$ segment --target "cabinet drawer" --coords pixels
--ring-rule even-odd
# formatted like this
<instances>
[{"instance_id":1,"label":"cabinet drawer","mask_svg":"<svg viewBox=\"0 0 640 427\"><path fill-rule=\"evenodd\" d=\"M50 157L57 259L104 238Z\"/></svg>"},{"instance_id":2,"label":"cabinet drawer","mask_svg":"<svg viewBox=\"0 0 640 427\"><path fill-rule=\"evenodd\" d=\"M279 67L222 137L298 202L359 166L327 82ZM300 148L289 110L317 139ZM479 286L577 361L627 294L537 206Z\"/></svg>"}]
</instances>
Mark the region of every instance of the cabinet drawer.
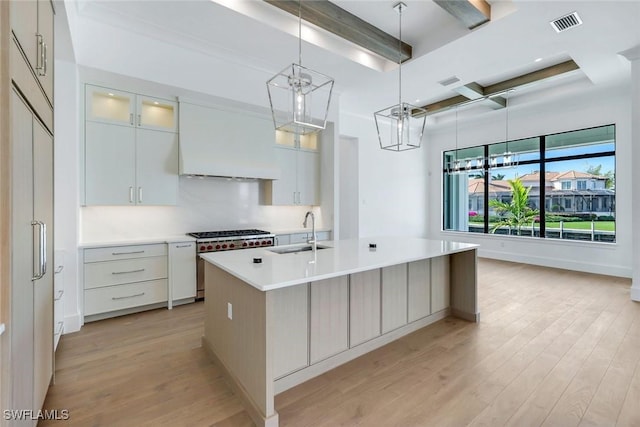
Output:
<instances>
[{"instance_id":1,"label":"cabinet drawer","mask_svg":"<svg viewBox=\"0 0 640 427\"><path fill-rule=\"evenodd\" d=\"M166 257L154 257L114 261L100 262L85 264L85 273L84 288L89 289L120 284L167 278L167 261Z\"/></svg>"},{"instance_id":2,"label":"cabinet drawer","mask_svg":"<svg viewBox=\"0 0 640 427\"><path fill-rule=\"evenodd\" d=\"M84 316L129 308L162 302L167 301L167 279L148 281L86 290L84 296Z\"/></svg>"},{"instance_id":3,"label":"cabinet drawer","mask_svg":"<svg viewBox=\"0 0 640 427\"><path fill-rule=\"evenodd\" d=\"M150 257L159 256L165 256L167 252L166 244L160 244L142 245L120 246L90 249L85 249L84 254L84 262L89 263L103 261L109 261L125 259Z\"/></svg>"}]
</instances>

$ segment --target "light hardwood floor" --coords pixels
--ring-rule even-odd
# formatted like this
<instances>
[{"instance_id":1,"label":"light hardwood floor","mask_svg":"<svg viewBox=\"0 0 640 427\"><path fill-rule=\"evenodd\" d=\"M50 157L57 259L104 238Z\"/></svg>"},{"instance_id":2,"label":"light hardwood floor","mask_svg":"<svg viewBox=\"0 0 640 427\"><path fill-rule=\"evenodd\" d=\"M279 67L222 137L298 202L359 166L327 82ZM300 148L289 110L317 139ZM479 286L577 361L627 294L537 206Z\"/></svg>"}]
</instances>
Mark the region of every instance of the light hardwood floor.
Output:
<instances>
[{"instance_id":1,"label":"light hardwood floor","mask_svg":"<svg viewBox=\"0 0 640 427\"><path fill-rule=\"evenodd\" d=\"M541 426L640 426L640 305L629 300L630 280L482 259L479 263L479 298L481 321L478 325L449 317L275 397L281 426ZM78 333L63 336L56 358L56 384L50 388L45 408L70 410L69 421L43 422L39 425L90 426L251 426L251 420L221 378L219 370L208 361L199 339L203 332L203 303L165 309L88 324Z\"/></svg>"}]
</instances>

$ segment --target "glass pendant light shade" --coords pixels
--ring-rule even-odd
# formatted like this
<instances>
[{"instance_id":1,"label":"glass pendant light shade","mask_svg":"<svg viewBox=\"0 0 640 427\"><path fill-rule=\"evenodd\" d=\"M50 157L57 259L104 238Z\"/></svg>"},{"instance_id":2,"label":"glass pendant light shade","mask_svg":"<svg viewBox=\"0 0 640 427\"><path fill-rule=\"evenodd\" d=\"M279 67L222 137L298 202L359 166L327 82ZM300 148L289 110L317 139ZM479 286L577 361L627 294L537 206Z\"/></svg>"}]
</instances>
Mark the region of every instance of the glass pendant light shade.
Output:
<instances>
[{"instance_id":1,"label":"glass pendant light shade","mask_svg":"<svg viewBox=\"0 0 640 427\"><path fill-rule=\"evenodd\" d=\"M403 151L420 147L426 121L426 110L407 103L402 103L384 109L374 113L375 122L381 148L393 151Z\"/></svg>"},{"instance_id":2,"label":"glass pendant light shade","mask_svg":"<svg viewBox=\"0 0 640 427\"><path fill-rule=\"evenodd\" d=\"M287 67L270 79L267 83L268 95L274 123L275 129L303 135L316 132L325 129L334 81L331 77L294 63Z\"/></svg>"}]
</instances>

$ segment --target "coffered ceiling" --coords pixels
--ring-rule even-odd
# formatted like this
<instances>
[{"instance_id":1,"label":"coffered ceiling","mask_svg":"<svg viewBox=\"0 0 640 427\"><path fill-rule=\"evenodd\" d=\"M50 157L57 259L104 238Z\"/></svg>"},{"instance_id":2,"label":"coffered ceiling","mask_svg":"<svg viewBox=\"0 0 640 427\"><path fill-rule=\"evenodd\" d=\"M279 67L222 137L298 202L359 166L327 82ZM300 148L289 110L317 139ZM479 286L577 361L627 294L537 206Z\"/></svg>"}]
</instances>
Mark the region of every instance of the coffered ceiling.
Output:
<instances>
[{"instance_id":1,"label":"coffered ceiling","mask_svg":"<svg viewBox=\"0 0 640 427\"><path fill-rule=\"evenodd\" d=\"M473 83L484 87L572 59L581 69L540 86L546 91L579 79L590 85L615 86L629 81L629 63L617 53L640 44L640 1L505 1L487 0L491 7L491 21L470 30L462 22L431 0L405 0L408 8L403 17L403 40L413 47L413 57L403 65L403 92L407 102L425 105L458 95L455 88ZM186 82L196 73L210 73L211 78L225 80L201 86L203 92L227 96L235 90L250 88L255 91L256 104L266 105L266 89L262 89L267 78L297 59L297 18L265 2L256 0L116 1L64 0L76 61L82 65L127 74L129 67L134 77L145 78L141 70L145 64L168 63L172 72L184 72ZM397 101L397 66L306 22L303 29L303 64L334 77L339 94L341 110L363 115ZM392 8L396 1L378 0L339 0L332 3L394 37L398 36L398 15ZM558 34L548 22L573 11L579 12L583 24ZM169 70L151 66L146 70L149 80L176 83L175 75L166 76ZM144 37L145 47L137 52L135 46L113 46L105 39L114 36L124 41ZM173 49L180 49L180 64L173 64L160 57L173 54ZM256 79L233 77L241 67L252 70L250 75ZM206 69L207 60L202 58L215 58L216 69ZM446 86L438 83L455 76L459 82ZM225 74L225 66L236 71Z\"/></svg>"}]
</instances>

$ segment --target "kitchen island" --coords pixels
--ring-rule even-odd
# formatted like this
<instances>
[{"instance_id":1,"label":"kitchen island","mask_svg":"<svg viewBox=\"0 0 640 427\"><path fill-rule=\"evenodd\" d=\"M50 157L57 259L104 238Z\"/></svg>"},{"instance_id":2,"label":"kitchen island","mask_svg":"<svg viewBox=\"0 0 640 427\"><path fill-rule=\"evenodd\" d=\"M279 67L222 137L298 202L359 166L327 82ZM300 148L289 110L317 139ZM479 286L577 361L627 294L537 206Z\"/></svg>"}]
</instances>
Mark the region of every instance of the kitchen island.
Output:
<instances>
[{"instance_id":1,"label":"kitchen island","mask_svg":"<svg viewBox=\"0 0 640 427\"><path fill-rule=\"evenodd\" d=\"M205 269L205 330L203 345L222 369L257 425L278 426L278 416L274 406L274 396L283 391L449 315L475 322L479 321L477 302L476 257L477 245L446 241L409 238L381 237L323 242L316 251L308 250L308 244L203 254L202 258L207 261Z\"/></svg>"}]
</instances>

